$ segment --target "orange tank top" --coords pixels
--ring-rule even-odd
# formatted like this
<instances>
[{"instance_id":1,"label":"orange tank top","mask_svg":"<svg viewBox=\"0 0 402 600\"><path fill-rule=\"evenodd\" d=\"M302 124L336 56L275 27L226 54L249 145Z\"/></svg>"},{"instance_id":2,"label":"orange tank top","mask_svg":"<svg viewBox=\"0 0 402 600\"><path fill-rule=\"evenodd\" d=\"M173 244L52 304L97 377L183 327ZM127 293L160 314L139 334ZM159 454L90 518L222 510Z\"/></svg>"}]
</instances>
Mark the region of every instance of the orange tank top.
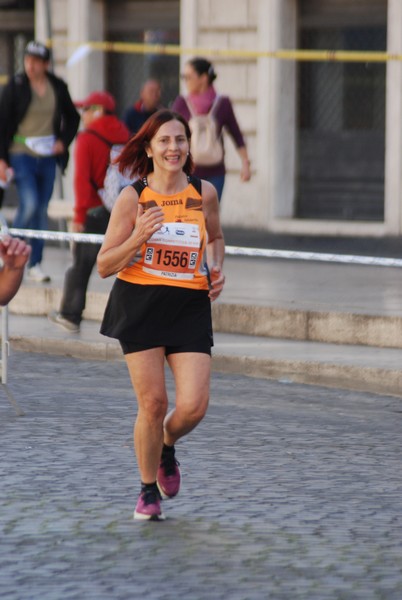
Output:
<instances>
[{"instance_id":1,"label":"orange tank top","mask_svg":"<svg viewBox=\"0 0 402 600\"><path fill-rule=\"evenodd\" d=\"M202 197L200 191L200 179L190 176L188 186L182 191L173 195L162 195L152 190L141 182L133 185L139 195L139 200L145 211L154 206L160 206L164 213L164 220L160 230L154 233L142 246L139 254L130 265L118 273L118 278L131 283L146 285L168 285L193 289L208 290L208 285L206 263L206 252L207 236L204 216L202 208Z\"/></svg>"}]
</instances>

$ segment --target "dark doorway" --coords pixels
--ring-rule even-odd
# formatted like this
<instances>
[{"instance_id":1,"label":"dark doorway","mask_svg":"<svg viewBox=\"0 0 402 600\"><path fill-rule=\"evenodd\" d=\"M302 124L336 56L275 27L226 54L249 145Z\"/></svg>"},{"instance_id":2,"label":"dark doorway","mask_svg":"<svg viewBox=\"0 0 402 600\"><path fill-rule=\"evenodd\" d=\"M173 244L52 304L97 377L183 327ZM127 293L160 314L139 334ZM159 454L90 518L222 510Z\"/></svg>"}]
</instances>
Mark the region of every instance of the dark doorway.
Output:
<instances>
[{"instance_id":1,"label":"dark doorway","mask_svg":"<svg viewBox=\"0 0 402 600\"><path fill-rule=\"evenodd\" d=\"M139 44L169 44L178 45L180 41L180 8L178 0L136 0L128 2L127 0L118 0L107 5L107 21L109 29L107 33L107 39L111 41L125 42ZM128 50L127 53L107 53L107 77L108 89L116 96L118 112L121 116L124 109L134 103L137 99L143 82L149 78L154 78L160 81L162 89L162 105L169 106L179 92L179 66L180 60L178 55L151 54L145 53L132 53Z\"/></svg>"},{"instance_id":2,"label":"dark doorway","mask_svg":"<svg viewBox=\"0 0 402 600\"><path fill-rule=\"evenodd\" d=\"M316 62L299 63L298 100L299 111L297 217L304 218L350 220L382 221L384 217L385 96L386 67L384 63ZM374 22L370 24L368 7L361 3L362 18L360 25L356 5L349 16L351 23L347 25L348 13L347 9L337 18L325 11L325 4L335 5L327 0L321 2L321 20L315 11L314 20L309 17L308 8L313 4L310 0L305 3L305 12L301 1L300 48L311 49L386 51L386 2L382 2L385 11L378 11L379 0L375 1ZM385 20L380 24L381 14Z\"/></svg>"}]
</instances>

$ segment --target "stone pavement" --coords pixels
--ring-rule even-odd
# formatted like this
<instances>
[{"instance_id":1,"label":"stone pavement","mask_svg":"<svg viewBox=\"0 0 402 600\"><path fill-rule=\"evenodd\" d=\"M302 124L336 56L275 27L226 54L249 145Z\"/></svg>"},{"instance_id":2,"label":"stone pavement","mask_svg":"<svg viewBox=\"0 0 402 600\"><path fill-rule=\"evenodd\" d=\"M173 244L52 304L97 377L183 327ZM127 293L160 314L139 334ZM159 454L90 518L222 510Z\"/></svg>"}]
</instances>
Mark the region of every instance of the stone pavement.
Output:
<instances>
[{"instance_id":1,"label":"stone pavement","mask_svg":"<svg viewBox=\"0 0 402 600\"><path fill-rule=\"evenodd\" d=\"M53 355L13 352L10 358L13 375L10 387L26 416L17 418L0 385L0 599L5 600L178 600L399 600L402 596L402 537L401 400L393 397L221 374L213 374L210 409L199 427L177 445L183 473L183 489L176 499L164 502L165 523L133 523L132 514L138 492L138 478L132 446L132 424L136 405L123 361L92 361ZM168 376L168 386L173 398L173 383Z\"/></svg>"}]
</instances>

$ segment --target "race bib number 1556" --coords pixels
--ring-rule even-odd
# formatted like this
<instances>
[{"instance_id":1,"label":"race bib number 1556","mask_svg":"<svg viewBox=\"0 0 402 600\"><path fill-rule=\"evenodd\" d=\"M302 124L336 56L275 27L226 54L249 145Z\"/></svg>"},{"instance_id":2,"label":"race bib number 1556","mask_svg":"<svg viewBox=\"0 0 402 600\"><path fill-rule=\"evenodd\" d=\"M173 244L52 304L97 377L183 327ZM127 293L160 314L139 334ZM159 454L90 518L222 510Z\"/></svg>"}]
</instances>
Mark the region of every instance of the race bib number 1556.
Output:
<instances>
[{"instance_id":1,"label":"race bib number 1556","mask_svg":"<svg viewBox=\"0 0 402 600\"><path fill-rule=\"evenodd\" d=\"M200 241L199 229L197 225L181 223L165 223L159 231L153 234L147 243L145 253L143 271L162 277L173 279L193 279L199 253Z\"/></svg>"}]
</instances>

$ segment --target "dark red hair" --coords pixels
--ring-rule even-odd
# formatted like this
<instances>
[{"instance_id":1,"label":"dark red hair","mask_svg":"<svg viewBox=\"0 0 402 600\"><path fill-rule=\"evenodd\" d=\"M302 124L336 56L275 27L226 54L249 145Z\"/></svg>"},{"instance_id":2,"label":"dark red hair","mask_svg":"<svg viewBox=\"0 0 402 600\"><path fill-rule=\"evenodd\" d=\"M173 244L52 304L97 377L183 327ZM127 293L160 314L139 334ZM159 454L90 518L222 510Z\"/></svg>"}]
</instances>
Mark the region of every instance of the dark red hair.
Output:
<instances>
[{"instance_id":1,"label":"dark red hair","mask_svg":"<svg viewBox=\"0 0 402 600\"><path fill-rule=\"evenodd\" d=\"M140 129L127 143L117 159L119 171L128 173L130 177L136 177L143 178L153 171L153 160L147 156L147 150L151 141L162 125L172 120L176 120L182 123L184 127L186 136L190 145L191 131L187 121L179 114L170 110L162 109L150 116ZM194 164L190 152L183 167L183 171L188 175L192 173L194 169Z\"/></svg>"}]
</instances>

